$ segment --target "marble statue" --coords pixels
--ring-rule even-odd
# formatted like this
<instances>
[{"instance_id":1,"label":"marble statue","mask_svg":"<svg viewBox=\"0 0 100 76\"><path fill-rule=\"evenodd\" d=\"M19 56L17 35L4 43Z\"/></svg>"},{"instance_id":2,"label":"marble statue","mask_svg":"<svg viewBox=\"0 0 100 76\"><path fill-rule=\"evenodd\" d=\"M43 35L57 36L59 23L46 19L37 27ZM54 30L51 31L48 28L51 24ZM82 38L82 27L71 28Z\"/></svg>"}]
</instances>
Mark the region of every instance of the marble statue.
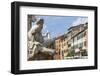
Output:
<instances>
[{"instance_id":1,"label":"marble statue","mask_svg":"<svg viewBox=\"0 0 100 76\"><path fill-rule=\"evenodd\" d=\"M37 54L40 52L43 54L48 54L46 55L53 56L55 54L55 50L53 49L46 48L43 44L44 43L44 39L42 35L42 32L44 21L43 19L40 19L36 21L35 25L31 26L33 27L28 31L28 59L33 57ZM41 55L40 60L42 57ZM37 59L36 57L35 59ZM38 57L38 56L37 55L37 57ZM34 59L35 58L33 58L33 59Z\"/></svg>"}]
</instances>

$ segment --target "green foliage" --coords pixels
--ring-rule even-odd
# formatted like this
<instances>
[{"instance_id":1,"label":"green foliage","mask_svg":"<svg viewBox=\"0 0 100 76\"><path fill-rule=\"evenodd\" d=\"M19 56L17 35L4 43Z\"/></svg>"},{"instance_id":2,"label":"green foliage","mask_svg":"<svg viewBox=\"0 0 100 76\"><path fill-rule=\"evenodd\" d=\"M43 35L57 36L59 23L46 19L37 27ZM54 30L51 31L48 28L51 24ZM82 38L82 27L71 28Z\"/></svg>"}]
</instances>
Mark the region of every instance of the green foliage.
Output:
<instances>
[{"instance_id":1,"label":"green foliage","mask_svg":"<svg viewBox=\"0 0 100 76\"><path fill-rule=\"evenodd\" d=\"M75 54L75 50L71 49L67 51L69 52L68 53L66 57L73 57Z\"/></svg>"}]
</instances>

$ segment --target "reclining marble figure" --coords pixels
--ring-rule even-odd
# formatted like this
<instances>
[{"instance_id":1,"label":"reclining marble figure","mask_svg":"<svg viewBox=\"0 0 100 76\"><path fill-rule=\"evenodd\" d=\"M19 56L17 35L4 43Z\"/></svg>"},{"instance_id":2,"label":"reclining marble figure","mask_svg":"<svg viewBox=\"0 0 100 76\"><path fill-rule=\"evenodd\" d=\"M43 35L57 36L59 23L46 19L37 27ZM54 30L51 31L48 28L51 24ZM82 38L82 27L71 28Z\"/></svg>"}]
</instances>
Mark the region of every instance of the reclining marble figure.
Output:
<instances>
[{"instance_id":1,"label":"reclining marble figure","mask_svg":"<svg viewBox=\"0 0 100 76\"><path fill-rule=\"evenodd\" d=\"M42 31L41 33L43 26L44 20L43 19L39 19L34 26L31 26L33 27L29 30L28 35L28 50L29 54L28 58L35 57L33 56L39 52L46 53L50 55L51 56L53 56L55 53L55 51L56 50L47 48L43 45L44 39L42 35Z\"/></svg>"}]
</instances>

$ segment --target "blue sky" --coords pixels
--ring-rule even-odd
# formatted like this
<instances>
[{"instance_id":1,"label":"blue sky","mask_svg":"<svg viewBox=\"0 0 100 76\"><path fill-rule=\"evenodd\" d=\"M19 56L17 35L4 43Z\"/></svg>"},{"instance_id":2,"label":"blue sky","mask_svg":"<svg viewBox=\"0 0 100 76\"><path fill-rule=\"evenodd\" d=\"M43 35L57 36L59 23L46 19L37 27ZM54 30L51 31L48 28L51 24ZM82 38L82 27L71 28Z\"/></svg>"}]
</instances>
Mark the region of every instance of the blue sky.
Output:
<instances>
[{"instance_id":1,"label":"blue sky","mask_svg":"<svg viewBox=\"0 0 100 76\"><path fill-rule=\"evenodd\" d=\"M61 34L63 34L68 31L67 29L72 26L75 26L79 24L87 22L87 17L71 16L42 16L38 15L40 16L36 16L36 18L40 18L44 19L44 26L42 31L43 33L47 31L49 31L51 35L52 39L53 38Z\"/></svg>"}]
</instances>

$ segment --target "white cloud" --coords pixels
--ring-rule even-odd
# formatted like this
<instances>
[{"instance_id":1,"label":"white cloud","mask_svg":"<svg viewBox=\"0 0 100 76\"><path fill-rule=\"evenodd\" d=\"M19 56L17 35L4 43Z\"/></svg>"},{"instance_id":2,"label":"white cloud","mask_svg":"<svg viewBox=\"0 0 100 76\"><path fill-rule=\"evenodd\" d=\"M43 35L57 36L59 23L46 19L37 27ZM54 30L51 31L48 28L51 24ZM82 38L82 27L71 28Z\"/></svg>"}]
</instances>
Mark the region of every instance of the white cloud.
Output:
<instances>
[{"instance_id":1,"label":"white cloud","mask_svg":"<svg viewBox=\"0 0 100 76\"><path fill-rule=\"evenodd\" d=\"M84 23L88 22L88 18L79 18L71 24L73 25L71 26L76 26L80 24L84 24Z\"/></svg>"}]
</instances>

